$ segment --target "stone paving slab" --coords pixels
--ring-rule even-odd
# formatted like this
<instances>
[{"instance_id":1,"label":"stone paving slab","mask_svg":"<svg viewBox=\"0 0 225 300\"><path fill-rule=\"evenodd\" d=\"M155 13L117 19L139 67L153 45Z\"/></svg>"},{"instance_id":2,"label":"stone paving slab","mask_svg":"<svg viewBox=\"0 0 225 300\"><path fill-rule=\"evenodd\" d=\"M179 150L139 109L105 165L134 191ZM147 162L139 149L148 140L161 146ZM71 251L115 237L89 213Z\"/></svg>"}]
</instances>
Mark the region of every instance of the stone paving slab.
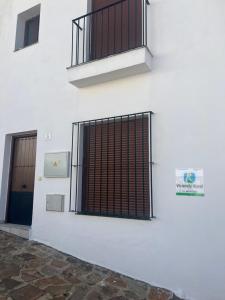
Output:
<instances>
[{"instance_id":1,"label":"stone paving slab","mask_svg":"<svg viewBox=\"0 0 225 300\"><path fill-rule=\"evenodd\" d=\"M180 300L174 294L167 290L161 289L119 274L101 267L90 264L65 254L59 252L51 248L33 241L28 241L13 235L0 231L0 300L49 300L53 299L58 300L137 300Z\"/></svg>"}]
</instances>

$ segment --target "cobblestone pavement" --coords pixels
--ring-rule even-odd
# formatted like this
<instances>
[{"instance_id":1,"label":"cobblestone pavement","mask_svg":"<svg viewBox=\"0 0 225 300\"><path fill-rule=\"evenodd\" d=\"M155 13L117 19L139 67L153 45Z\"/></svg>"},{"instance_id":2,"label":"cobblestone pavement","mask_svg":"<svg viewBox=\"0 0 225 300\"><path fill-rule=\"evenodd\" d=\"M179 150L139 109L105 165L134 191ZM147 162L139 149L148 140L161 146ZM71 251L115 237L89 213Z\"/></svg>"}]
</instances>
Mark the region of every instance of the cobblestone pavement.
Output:
<instances>
[{"instance_id":1,"label":"cobblestone pavement","mask_svg":"<svg viewBox=\"0 0 225 300\"><path fill-rule=\"evenodd\" d=\"M145 283L137 281L97 266L89 264L67 255L61 253L53 249L39 243L25 240L15 236L4 233L0 231L0 300L41 300L56 299L61 300L65 299L76 300L164 300L179 300L171 292L150 286Z\"/></svg>"}]
</instances>

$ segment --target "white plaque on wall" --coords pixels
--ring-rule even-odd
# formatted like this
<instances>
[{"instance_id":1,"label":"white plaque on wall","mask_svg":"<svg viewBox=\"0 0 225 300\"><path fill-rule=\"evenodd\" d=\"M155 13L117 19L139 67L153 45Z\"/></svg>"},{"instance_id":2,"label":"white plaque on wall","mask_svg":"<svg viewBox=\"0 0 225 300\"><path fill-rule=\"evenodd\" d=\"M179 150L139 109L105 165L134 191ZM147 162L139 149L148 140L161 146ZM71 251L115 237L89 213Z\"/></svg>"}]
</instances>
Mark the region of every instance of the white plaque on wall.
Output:
<instances>
[{"instance_id":1,"label":"white plaque on wall","mask_svg":"<svg viewBox=\"0 0 225 300\"><path fill-rule=\"evenodd\" d=\"M70 153L68 152L59 152L57 153L47 153L45 154L44 171L44 176L48 178L65 178L69 177L69 171Z\"/></svg>"}]
</instances>

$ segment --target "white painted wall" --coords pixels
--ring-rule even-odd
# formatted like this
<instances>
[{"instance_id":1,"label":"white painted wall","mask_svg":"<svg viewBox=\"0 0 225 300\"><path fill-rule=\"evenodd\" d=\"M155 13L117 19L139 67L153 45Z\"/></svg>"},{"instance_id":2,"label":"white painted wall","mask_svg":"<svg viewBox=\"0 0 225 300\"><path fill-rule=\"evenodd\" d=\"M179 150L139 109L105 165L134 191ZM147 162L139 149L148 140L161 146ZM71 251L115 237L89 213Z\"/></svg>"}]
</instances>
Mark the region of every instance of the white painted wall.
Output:
<instances>
[{"instance_id":1,"label":"white painted wall","mask_svg":"<svg viewBox=\"0 0 225 300\"><path fill-rule=\"evenodd\" d=\"M152 51L154 55L153 72L78 90L67 82L67 69L70 59L71 19L86 12L86 1L61 0L0 0L0 170L3 166L5 135L18 132L33 130L38 130L37 160L32 238L83 259L98 264L151 283L177 291L188 299L203 300L223 300L225 296L225 239L224 230L225 226L224 177L225 159L224 155L225 143L225 126L224 122L225 110L225 2L221 0L151 0L151 21ZM43 162L45 152L71 150L71 122L76 121L137 112L153 109L155 113L153 118L154 134L153 138L154 152L154 203L156 219L152 222L81 216L68 213L69 199L69 179L44 179L38 182L38 177L43 175ZM39 43L35 45L14 53L17 14L41 2L41 14ZM175 168L196 167L204 168L206 196L202 198L185 198L175 196ZM66 212L57 214L45 212L45 197L46 193L61 193L66 195ZM45 133L52 133L52 140L45 140ZM0 183L2 175L0 171Z\"/></svg>"}]
</instances>

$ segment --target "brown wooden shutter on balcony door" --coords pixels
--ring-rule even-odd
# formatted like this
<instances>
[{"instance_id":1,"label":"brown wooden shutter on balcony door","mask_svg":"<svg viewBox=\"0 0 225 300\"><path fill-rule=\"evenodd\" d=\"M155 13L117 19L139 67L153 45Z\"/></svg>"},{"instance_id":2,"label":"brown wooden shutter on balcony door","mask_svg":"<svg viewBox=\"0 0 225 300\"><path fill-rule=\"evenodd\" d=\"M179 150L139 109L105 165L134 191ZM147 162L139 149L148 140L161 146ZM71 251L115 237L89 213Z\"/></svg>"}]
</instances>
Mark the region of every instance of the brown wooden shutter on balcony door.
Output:
<instances>
[{"instance_id":1,"label":"brown wooden shutter on balcony door","mask_svg":"<svg viewBox=\"0 0 225 300\"><path fill-rule=\"evenodd\" d=\"M92 10L95 11L103 8L109 5L116 4L108 8L101 10L93 15L92 20L92 47L91 59L97 59L139 47L142 43L142 0L126 0L121 2L120 4L118 0L92 0Z\"/></svg>"},{"instance_id":2,"label":"brown wooden shutter on balcony door","mask_svg":"<svg viewBox=\"0 0 225 300\"><path fill-rule=\"evenodd\" d=\"M148 117L144 116L140 118L135 116L131 118L119 119L98 122L94 124L84 125L84 141L83 174L83 191L82 212L88 214L148 219L150 214L149 187L149 142Z\"/></svg>"}]
</instances>

